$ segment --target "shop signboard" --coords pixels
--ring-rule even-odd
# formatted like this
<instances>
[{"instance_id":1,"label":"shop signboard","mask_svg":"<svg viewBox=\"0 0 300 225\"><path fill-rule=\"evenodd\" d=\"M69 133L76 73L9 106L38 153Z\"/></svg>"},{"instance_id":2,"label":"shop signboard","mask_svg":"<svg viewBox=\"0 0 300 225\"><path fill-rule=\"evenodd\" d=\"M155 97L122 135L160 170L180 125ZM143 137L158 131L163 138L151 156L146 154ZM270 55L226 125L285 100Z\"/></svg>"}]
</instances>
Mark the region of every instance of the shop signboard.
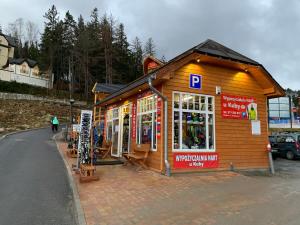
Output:
<instances>
[{"instance_id":1,"label":"shop signboard","mask_svg":"<svg viewBox=\"0 0 300 225\"><path fill-rule=\"evenodd\" d=\"M80 154L78 154L79 159L78 162L83 163L85 163L85 159L87 158L89 141L90 135L90 131L92 127L92 117L93 111L89 110L81 110L80 130L80 132L78 144L78 150Z\"/></svg>"},{"instance_id":2,"label":"shop signboard","mask_svg":"<svg viewBox=\"0 0 300 225\"><path fill-rule=\"evenodd\" d=\"M210 168L218 168L219 164L219 158L218 153L202 152L182 152L180 153L173 153L173 167L176 169L191 169Z\"/></svg>"},{"instance_id":3,"label":"shop signboard","mask_svg":"<svg viewBox=\"0 0 300 225\"><path fill-rule=\"evenodd\" d=\"M221 94L221 108L222 118L229 119L238 119L253 120L257 120L258 116L257 112L257 108L256 99L252 97L242 96L238 96L225 94Z\"/></svg>"},{"instance_id":4,"label":"shop signboard","mask_svg":"<svg viewBox=\"0 0 300 225\"><path fill-rule=\"evenodd\" d=\"M132 126L132 131L131 133L132 139L136 139L136 112L137 108L135 107L137 107L137 103L135 102L133 102L132 107L132 119L131 117L132 121L131 120L132 124L131 122Z\"/></svg>"},{"instance_id":5,"label":"shop signboard","mask_svg":"<svg viewBox=\"0 0 300 225\"><path fill-rule=\"evenodd\" d=\"M202 87L202 76L197 74L190 74L190 86L188 87L195 89L201 89Z\"/></svg>"}]
</instances>

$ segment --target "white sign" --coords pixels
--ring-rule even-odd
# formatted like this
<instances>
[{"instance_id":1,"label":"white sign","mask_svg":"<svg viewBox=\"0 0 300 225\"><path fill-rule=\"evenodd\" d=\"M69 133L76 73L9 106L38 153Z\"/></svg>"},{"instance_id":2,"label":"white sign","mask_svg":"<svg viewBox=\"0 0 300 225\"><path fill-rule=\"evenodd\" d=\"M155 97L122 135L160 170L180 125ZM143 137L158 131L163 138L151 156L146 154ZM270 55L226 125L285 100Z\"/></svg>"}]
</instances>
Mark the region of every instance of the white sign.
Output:
<instances>
[{"instance_id":1,"label":"white sign","mask_svg":"<svg viewBox=\"0 0 300 225\"><path fill-rule=\"evenodd\" d=\"M252 131L252 135L261 135L261 127L260 120L251 120Z\"/></svg>"}]
</instances>

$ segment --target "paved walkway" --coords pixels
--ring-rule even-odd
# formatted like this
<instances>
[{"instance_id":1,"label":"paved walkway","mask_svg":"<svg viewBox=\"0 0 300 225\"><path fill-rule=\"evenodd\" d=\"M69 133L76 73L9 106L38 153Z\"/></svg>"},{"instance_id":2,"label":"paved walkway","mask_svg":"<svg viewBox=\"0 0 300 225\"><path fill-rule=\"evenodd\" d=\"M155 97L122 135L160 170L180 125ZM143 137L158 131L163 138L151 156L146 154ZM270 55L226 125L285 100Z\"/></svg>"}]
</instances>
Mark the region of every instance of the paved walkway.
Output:
<instances>
[{"instance_id":1,"label":"paved walkway","mask_svg":"<svg viewBox=\"0 0 300 225\"><path fill-rule=\"evenodd\" d=\"M78 175L72 173L77 184L82 205L88 225L107 224L119 225L136 224L166 225L173 224L184 225L189 224L212 225L299 225L300 185L300 177L282 175L281 173L274 177L265 176L259 173L245 176L240 174L228 172L184 174L167 177L148 170L142 170L137 172L133 166L114 165L116 166L97 166L97 173L100 177L100 181L83 184L78 184ZM66 144L60 143L60 148L66 158ZM75 159L67 159L69 164L75 163ZM300 167L300 162L295 162Z\"/></svg>"}]
</instances>

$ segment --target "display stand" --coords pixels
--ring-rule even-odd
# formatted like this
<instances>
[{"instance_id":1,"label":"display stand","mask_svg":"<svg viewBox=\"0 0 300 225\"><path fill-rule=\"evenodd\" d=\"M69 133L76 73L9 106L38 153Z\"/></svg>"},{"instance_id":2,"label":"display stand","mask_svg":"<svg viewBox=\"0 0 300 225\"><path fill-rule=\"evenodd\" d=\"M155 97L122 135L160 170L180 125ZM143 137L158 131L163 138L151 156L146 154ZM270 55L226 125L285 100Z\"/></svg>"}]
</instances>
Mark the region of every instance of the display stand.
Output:
<instances>
[{"instance_id":1,"label":"display stand","mask_svg":"<svg viewBox=\"0 0 300 225\"><path fill-rule=\"evenodd\" d=\"M96 170L96 166L94 165L93 164L94 155L93 136L93 132L94 132L93 128L91 128L90 133L90 163L88 163L80 164L80 183L95 181L99 180L99 176L95 175Z\"/></svg>"},{"instance_id":2,"label":"display stand","mask_svg":"<svg viewBox=\"0 0 300 225\"><path fill-rule=\"evenodd\" d=\"M71 134L72 145L72 149L71 149L67 151L67 156L71 158L77 158L78 150L77 151L78 143L77 145L78 141L78 137L79 133L75 131L72 131Z\"/></svg>"}]
</instances>

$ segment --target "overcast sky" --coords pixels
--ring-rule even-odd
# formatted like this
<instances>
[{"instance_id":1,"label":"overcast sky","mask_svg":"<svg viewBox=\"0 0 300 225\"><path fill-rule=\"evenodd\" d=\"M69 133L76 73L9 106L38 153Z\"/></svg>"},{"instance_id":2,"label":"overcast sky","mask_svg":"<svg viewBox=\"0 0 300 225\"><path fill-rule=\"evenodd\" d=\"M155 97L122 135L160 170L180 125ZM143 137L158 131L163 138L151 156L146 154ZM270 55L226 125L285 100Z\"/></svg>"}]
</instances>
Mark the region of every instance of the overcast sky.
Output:
<instances>
[{"instance_id":1,"label":"overcast sky","mask_svg":"<svg viewBox=\"0 0 300 225\"><path fill-rule=\"evenodd\" d=\"M124 23L129 42L136 36L140 37L143 42L149 37L153 38L156 45L158 58L164 55L169 60L178 54L209 38L214 40L243 54L261 63L284 88L300 89L300 75L297 67L300 63L299 35L300 31L300 1L294 0L248 0L163 0L100 0L96 1L90 0L28 0L22 4L17 0L1 0L1 16L0 23L4 30L8 23L12 22L21 17L25 20L29 20L37 23L41 32L43 29L44 13L54 4L57 8L62 19L68 9L76 19L81 13L87 22L91 11L94 7L98 7L100 16L105 12L110 13L120 22Z\"/></svg>"}]
</instances>

